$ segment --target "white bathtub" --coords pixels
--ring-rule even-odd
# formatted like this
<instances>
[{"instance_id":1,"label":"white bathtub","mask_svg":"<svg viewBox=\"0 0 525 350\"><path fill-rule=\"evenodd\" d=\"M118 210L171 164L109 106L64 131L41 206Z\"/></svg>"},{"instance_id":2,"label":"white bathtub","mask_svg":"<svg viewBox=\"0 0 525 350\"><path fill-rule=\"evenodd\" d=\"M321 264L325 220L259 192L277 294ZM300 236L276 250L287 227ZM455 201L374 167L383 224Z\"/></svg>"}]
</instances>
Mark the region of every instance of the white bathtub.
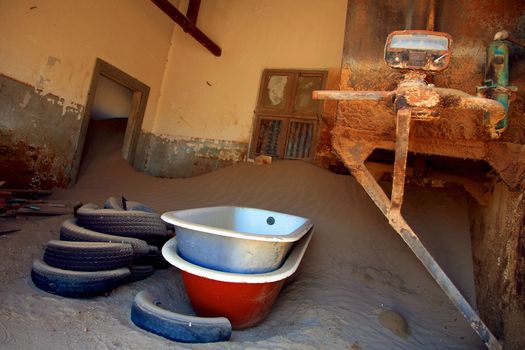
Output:
<instances>
[{"instance_id":1,"label":"white bathtub","mask_svg":"<svg viewBox=\"0 0 525 350\"><path fill-rule=\"evenodd\" d=\"M281 266L288 252L294 243L302 237L313 225L309 219L301 217L277 212L259 209L229 206L220 206L167 212L160 216L163 220L174 225L176 230L178 252L183 259L200 266L220 271L240 273L262 273L276 270Z\"/></svg>"}]
</instances>

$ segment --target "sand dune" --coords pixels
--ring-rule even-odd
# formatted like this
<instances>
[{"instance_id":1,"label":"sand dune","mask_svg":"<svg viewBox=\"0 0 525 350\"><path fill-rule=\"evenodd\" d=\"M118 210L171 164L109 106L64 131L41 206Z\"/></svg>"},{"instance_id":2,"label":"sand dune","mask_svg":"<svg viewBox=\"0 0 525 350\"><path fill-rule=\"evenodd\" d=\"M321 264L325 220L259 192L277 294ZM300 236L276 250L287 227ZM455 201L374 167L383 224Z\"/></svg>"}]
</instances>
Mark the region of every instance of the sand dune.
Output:
<instances>
[{"instance_id":1,"label":"sand dune","mask_svg":"<svg viewBox=\"0 0 525 350\"><path fill-rule=\"evenodd\" d=\"M300 161L282 161L263 166L243 163L201 176L185 179L159 179L134 171L115 150L107 150L83 171L75 189L55 191L54 198L69 198L101 205L108 196L123 196L149 205L160 212L179 209L227 204L263 208L309 217L315 223L315 234L303 261L302 271L297 279L283 290L267 320L257 327L243 331L235 331L230 342L195 346L174 343L138 329L129 321L129 311L134 295L143 288L152 289L168 297L170 308L191 313L178 272L175 268L158 272L147 280L120 287L109 296L85 300L66 299L48 294L35 288L28 278L31 260L41 255L44 242L58 236L59 226L64 217L36 220L27 223L23 231L1 237L0 254L3 258L0 273L0 349L156 349L173 348L234 349L464 349L482 348L482 344L461 316L352 177L336 175ZM429 249L469 300L475 302L466 196L463 192L407 189L405 215Z\"/></svg>"}]
</instances>

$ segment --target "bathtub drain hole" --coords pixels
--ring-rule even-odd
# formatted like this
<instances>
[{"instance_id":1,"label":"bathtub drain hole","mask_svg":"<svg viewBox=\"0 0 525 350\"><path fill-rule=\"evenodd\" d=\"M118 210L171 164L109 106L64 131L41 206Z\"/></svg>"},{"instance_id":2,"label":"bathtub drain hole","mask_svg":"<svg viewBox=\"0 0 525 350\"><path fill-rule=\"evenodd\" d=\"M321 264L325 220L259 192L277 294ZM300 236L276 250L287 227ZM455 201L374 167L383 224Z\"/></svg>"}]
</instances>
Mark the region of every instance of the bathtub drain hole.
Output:
<instances>
[{"instance_id":1,"label":"bathtub drain hole","mask_svg":"<svg viewBox=\"0 0 525 350\"><path fill-rule=\"evenodd\" d=\"M271 216L267 218L266 221L268 225L273 225L275 222L275 218Z\"/></svg>"}]
</instances>

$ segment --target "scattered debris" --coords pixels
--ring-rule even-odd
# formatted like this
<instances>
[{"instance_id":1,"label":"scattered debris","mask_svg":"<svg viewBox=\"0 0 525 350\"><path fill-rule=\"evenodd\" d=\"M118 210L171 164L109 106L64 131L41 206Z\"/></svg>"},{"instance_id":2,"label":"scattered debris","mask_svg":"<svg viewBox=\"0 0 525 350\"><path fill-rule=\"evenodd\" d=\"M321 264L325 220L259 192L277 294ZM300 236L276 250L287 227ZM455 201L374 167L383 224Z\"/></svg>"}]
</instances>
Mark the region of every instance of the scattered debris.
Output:
<instances>
[{"instance_id":1,"label":"scattered debris","mask_svg":"<svg viewBox=\"0 0 525 350\"><path fill-rule=\"evenodd\" d=\"M22 225L15 223L8 223L3 220L1 221L0 222L0 234L4 234L16 232L21 230L22 229Z\"/></svg>"},{"instance_id":2,"label":"scattered debris","mask_svg":"<svg viewBox=\"0 0 525 350\"><path fill-rule=\"evenodd\" d=\"M14 217L20 215L54 215L75 214L77 209L82 205L79 201L61 200L56 200L52 201L41 199L52 194L51 190L26 189L0 189L0 217ZM7 183L4 181L0 181L0 187Z\"/></svg>"},{"instance_id":3,"label":"scattered debris","mask_svg":"<svg viewBox=\"0 0 525 350\"><path fill-rule=\"evenodd\" d=\"M77 209L81 207L82 203L78 201L62 200L55 200L51 201L45 200L32 200L14 197L9 197L0 201L0 216L4 217L25 216L29 215L34 216L47 216L58 215L75 214Z\"/></svg>"},{"instance_id":4,"label":"scattered debris","mask_svg":"<svg viewBox=\"0 0 525 350\"><path fill-rule=\"evenodd\" d=\"M259 165L270 164L272 163L272 157L270 156L264 155L260 155L255 157L255 164Z\"/></svg>"},{"instance_id":5,"label":"scattered debris","mask_svg":"<svg viewBox=\"0 0 525 350\"><path fill-rule=\"evenodd\" d=\"M0 196L7 196L9 197L14 196L22 198L35 199L40 198L51 195L53 191L49 190L40 190L34 189L36 190L28 189L0 189Z\"/></svg>"}]
</instances>

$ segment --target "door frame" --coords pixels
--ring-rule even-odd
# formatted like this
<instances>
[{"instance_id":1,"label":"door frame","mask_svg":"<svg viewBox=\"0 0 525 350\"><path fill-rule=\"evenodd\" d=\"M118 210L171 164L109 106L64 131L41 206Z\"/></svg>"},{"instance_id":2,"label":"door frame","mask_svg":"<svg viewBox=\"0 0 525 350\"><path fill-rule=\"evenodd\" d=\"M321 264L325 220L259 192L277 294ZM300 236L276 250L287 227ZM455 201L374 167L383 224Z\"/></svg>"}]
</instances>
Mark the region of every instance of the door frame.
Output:
<instances>
[{"instance_id":1,"label":"door frame","mask_svg":"<svg viewBox=\"0 0 525 350\"><path fill-rule=\"evenodd\" d=\"M137 145L141 130L146 107L150 89L148 86L121 70L97 57L92 78L85 110L83 115L76 149L73 158L69 183L70 187L76 183L82 157L84 145L96 91L100 77L103 76L132 90L132 94L131 109L126 128L123 145L123 157L131 164L133 164L136 152Z\"/></svg>"}]
</instances>

